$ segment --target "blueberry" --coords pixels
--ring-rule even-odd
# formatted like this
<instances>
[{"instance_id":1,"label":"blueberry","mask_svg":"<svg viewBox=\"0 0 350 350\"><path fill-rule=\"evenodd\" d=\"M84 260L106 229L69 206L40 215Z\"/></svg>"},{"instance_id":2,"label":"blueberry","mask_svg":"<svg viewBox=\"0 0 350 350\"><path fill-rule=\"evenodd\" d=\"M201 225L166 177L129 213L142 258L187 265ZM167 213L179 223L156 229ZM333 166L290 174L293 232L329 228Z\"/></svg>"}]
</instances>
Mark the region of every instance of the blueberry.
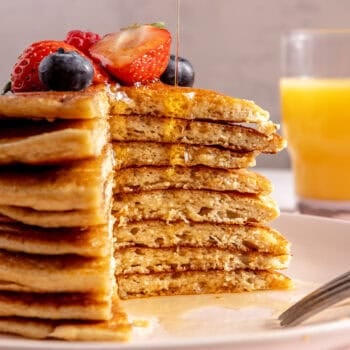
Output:
<instances>
[{"instance_id":1,"label":"blueberry","mask_svg":"<svg viewBox=\"0 0 350 350\"><path fill-rule=\"evenodd\" d=\"M178 72L177 85L180 86L192 87L194 82L195 76L194 70L192 64L186 59L178 56ZM162 75L161 74L160 80L164 83L170 85L175 85L175 72L176 62L175 64L176 59L175 55L170 55L169 63L166 69Z\"/></svg>"},{"instance_id":2,"label":"blueberry","mask_svg":"<svg viewBox=\"0 0 350 350\"><path fill-rule=\"evenodd\" d=\"M65 91L71 90L76 91L81 90L87 87L91 84L94 74L94 69L92 64L90 61L74 51L68 51L66 52L61 48L55 52L45 57L39 64L39 77L43 84L50 90Z\"/></svg>"}]
</instances>

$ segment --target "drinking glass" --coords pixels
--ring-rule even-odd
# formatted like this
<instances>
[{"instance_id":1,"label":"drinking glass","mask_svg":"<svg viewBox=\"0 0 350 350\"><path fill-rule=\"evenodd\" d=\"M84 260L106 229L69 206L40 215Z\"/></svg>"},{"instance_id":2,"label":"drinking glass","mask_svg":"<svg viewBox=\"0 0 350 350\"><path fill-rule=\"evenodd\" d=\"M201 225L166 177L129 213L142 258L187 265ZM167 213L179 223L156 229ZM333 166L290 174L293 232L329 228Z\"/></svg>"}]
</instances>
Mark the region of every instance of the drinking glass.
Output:
<instances>
[{"instance_id":1,"label":"drinking glass","mask_svg":"<svg viewBox=\"0 0 350 350\"><path fill-rule=\"evenodd\" d=\"M350 29L336 30L296 30L288 33L282 39L282 77L280 81L280 86L283 132L288 142L288 147L291 158L299 210L303 213L338 217L350 219Z\"/></svg>"}]
</instances>

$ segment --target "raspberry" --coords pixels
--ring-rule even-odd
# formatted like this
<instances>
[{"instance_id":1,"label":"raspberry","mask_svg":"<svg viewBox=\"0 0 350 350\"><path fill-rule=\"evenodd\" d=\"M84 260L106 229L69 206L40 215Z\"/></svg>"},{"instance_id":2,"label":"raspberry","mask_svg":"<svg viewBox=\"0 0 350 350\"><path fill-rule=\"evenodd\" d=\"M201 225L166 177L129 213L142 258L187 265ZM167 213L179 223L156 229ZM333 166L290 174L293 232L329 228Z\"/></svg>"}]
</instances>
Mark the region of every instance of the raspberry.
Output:
<instances>
[{"instance_id":1,"label":"raspberry","mask_svg":"<svg viewBox=\"0 0 350 350\"><path fill-rule=\"evenodd\" d=\"M73 30L69 32L68 32L65 40L64 41L68 44L69 44L73 46L87 55L90 56L89 52L89 48L95 43L101 39L100 35L92 32L87 32L79 30Z\"/></svg>"}]
</instances>

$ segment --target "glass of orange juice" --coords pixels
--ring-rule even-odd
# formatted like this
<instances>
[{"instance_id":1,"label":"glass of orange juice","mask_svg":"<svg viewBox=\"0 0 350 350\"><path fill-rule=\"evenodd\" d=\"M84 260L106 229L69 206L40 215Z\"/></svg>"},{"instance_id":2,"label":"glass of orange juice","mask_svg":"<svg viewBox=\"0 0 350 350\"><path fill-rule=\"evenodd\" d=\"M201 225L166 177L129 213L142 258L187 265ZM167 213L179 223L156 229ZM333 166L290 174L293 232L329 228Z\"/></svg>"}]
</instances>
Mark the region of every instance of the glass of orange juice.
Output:
<instances>
[{"instance_id":1,"label":"glass of orange juice","mask_svg":"<svg viewBox=\"0 0 350 350\"><path fill-rule=\"evenodd\" d=\"M284 36L282 40L282 77L280 81L281 106L282 110L282 128L288 142L288 147L291 157L299 208L301 212L305 213L338 217L349 219L350 215L350 29L342 30L301 30L293 31Z\"/></svg>"}]
</instances>

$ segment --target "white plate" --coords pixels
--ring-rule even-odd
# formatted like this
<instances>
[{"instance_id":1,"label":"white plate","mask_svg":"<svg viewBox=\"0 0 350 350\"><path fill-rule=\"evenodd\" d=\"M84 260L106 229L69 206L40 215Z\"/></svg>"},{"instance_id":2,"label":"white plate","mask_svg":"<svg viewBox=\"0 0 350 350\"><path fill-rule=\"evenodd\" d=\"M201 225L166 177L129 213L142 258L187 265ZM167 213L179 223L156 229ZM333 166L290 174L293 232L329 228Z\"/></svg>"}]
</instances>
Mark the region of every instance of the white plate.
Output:
<instances>
[{"instance_id":1,"label":"white plate","mask_svg":"<svg viewBox=\"0 0 350 350\"><path fill-rule=\"evenodd\" d=\"M289 329L281 329L277 322L277 315L295 301L322 283L349 269L350 263L350 222L332 220L320 218L288 214L283 214L274 224L293 244L293 258L291 266L287 273L297 281L297 290L285 292L261 292L231 295L185 296L154 298L127 301L124 304L132 317L138 320L148 319L149 327L145 328L141 327L135 328L133 339L128 344L106 343L87 343L52 341L35 341L12 337L0 337L0 349L96 349L121 349L128 350L145 348L150 349L237 349L241 350L274 349L339 349L350 348L350 303L335 307L309 321L305 325Z\"/></svg>"}]
</instances>

